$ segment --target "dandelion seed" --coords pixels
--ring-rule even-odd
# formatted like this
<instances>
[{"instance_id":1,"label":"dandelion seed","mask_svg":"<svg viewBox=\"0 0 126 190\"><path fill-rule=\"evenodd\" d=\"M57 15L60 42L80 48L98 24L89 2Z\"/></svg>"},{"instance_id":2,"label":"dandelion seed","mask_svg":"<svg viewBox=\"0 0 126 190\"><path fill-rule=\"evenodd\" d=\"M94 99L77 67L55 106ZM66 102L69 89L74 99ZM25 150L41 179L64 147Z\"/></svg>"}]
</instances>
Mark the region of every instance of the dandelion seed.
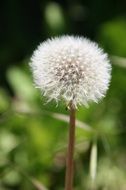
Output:
<instances>
[{"instance_id":1,"label":"dandelion seed","mask_svg":"<svg viewBox=\"0 0 126 190\"><path fill-rule=\"evenodd\" d=\"M109 85L111 68L107 55L99 48L97 44L85 38L81 37L67 36L57 37L53 39L45 41L46 42L42 43L34 53L32 57L30 66L31 66L33 73L34 79L36 86L51 100L55 98L56 102L62 99L67 103L71 100L76 108L78 104L79 105L87 105L91 101L98 102L98 100L104 97Z\"/></svg>"}]
</instances>

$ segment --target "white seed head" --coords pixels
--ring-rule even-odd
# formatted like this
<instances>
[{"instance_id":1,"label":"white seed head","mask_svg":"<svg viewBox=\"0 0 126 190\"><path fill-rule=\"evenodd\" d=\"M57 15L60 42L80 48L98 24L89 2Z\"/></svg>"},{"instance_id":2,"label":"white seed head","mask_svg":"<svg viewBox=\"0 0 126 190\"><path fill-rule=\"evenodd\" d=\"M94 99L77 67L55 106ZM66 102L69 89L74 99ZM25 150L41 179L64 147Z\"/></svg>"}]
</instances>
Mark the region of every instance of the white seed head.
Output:
<instances>
[{"instance_id":1,"label":"white seed head","mask_svg":"<svg viewBox=\"0 0 126 190\"><path fill-rule=\"evenodd\" d=\"M78 105L88 105L88 102L93 101L98 102L98 100L102 98L105 94L108 88L111 76L111 66L108 59L107 54L103 53L103 49L99 48L97 44L87 39L82 37L66 36L58 37L46 41L39 45L38 49L34 51L31 61L30 65L33 72L34 81L36 85L36 87L40 88L44 96L47 96L49 101L53 99L57 102L62 99L64 99L66 103L72 102L75 107Z\"/></svg>"}]
</instances>

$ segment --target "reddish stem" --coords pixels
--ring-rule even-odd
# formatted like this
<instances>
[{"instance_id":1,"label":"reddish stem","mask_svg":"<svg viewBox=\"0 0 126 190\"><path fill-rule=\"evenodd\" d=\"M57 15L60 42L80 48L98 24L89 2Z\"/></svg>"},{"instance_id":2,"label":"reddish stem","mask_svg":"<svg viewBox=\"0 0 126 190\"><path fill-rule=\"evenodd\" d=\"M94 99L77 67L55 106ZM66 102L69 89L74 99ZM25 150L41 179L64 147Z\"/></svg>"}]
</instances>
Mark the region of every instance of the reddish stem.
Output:
<instances>
[{"instance_id":1,"label":"reddish stem","mask_svg":"<svg viewBox=\"0 0 126 190\"><path fill-rule=\"evenodd\" d=\"M66 166L66 170L65 185L65 190L73 190L73 184L74 170L73 165L74 165L73 161L74 163L74 154L75 138L75 109L72 104L71 102L70 105L70 120L69 125L70 123L69 134L68 150L67 153Z\"/></svg>"}]
</instances>

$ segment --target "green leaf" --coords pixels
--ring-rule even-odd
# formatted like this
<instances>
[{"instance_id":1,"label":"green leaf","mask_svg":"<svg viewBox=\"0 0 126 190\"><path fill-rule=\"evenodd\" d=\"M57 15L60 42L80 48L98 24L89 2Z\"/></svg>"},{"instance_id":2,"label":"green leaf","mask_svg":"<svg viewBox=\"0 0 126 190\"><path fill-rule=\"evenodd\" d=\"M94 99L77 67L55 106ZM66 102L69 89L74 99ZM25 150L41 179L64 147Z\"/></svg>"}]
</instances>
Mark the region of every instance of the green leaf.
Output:
<instances>
[{"instance_id":1,"label":"green leaf","mask_svg":"<svg viewBox=\"0 0 126 190\"><path fill-rule=\"evenodd\" d=\"M22 100L30 102L30 101L34 101L36 97L37 91L36 91L34 86L33 85L32 81L28 75L24 70L17 68L19 67L14 67L10 69L9 69L7 73L8 82L9 82L13 89L17 97Z\"/></svg>"}]
</instances>

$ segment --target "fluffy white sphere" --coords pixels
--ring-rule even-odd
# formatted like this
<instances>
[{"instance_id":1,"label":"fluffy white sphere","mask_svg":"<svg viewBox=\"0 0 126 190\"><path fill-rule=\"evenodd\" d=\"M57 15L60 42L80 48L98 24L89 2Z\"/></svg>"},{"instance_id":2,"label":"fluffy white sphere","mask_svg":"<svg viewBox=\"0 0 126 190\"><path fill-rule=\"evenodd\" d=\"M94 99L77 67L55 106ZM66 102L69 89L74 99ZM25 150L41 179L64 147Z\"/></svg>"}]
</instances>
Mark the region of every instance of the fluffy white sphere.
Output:
<instances>
[{"instance_id":1,"label":"fluffy white sphere","mask_svg":"<svg viewBox=\"0 0 126 190\"><path fill-rule=\"evenodd\" d=\"M88 102L92 101L96 102L104 96L108 88L111 76L111 67L108 59L107 54L103 53L103 49L99 48L97 44L87 39L82 37L66 36L58 37L46 41L39 45L38 49L34 51L31 61L30 65L33 72L34 81L37 87L42 91L44 96L47 96L49 101L53 99L57 102L62 99L64 99L66 103L72 102L75 107L78 105L88 105Z\"/></svg>"}]
</instances>

